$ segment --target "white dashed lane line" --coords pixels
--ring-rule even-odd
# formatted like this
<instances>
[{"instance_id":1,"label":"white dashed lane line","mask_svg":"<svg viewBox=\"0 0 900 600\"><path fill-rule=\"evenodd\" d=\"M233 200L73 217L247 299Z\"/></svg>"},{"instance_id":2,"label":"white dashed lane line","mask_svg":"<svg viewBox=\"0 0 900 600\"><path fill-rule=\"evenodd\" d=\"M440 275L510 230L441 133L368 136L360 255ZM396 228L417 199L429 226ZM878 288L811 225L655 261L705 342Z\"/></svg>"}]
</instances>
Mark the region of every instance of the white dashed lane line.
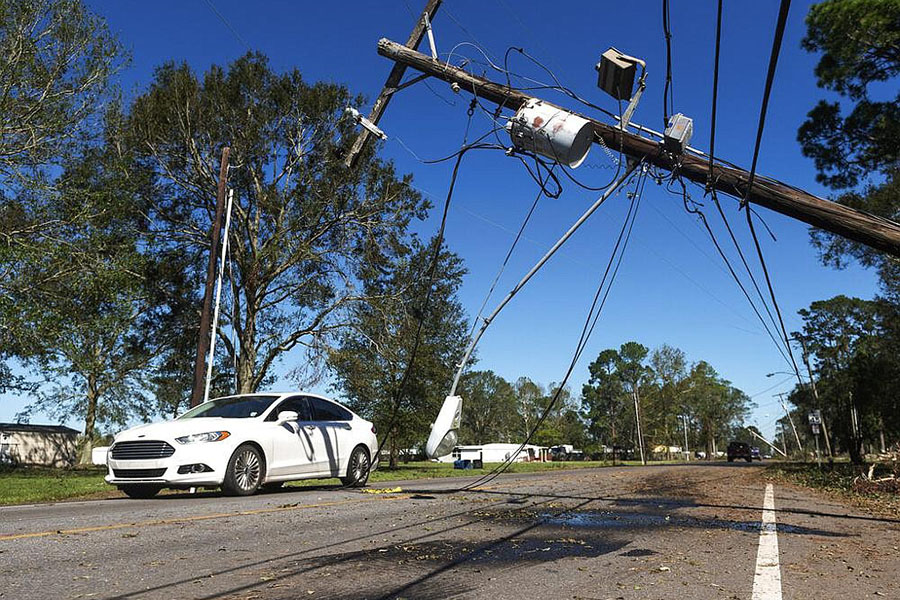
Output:
<instances>
[{"instance_id":1,"label":"white dashed lane line","mask_svg":"<svg viewBox=\"0 0 900 600\"><path fill-rule=\"evenodd\" d=\"M782 600L782 594L781 575L779 561L779 552L775 514L773 485L771 483L766 486L764 499L759 542L752 596L752 600Z\"/></svg>"}]
</instances>

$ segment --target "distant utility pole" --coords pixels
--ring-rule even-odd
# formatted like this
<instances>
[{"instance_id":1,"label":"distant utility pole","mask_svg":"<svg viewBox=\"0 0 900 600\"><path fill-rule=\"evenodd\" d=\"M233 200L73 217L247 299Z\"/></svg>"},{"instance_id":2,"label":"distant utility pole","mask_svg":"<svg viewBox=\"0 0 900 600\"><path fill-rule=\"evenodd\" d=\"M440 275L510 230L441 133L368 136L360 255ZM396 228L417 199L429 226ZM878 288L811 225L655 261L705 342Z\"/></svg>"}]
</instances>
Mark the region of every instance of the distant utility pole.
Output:
<instances>
[{"instance_id":1,"label":"distant utility pole","mask_svg":"<svg viewBox=\"0 0 900 600\"><path fill-rule=\"evenodd\" d=\"M205 358L210 344L210 312L215 279L217 258L224 208L230 149L227 145L222 149L215 216L210 237L210 249L208 271L202 308L198 340L198 347L195 361L194 376L191 398L191 408L202 403L204 395Z\"/></svg>"},{"instance_id":2,"label":"distant utility pole","mask_svg":"<svg viewBox=\"0 0 900 600\"><path fill-rule=\"evenodd\" d=\"M636 389L633 389L632 392L634 403L636 419L636 425L639 448L642 465L646 465L646 462L644 444L642 435L641 416L639 405L639 397Z\"/></svg>"},{"instance_id":3,"label":"distant utility pole","mask_svg":"<svg viewBox=\"0 0 900 600\"><path fill-rule=\"evenodd\" d=\"M789 420L791 426L800 452L802 452L803 448L801 443L794 423L791 415L783 398L788 393L782 393L776 394L779 398L781 404Z\"/></svg>"},{"instance_id":4,"label":"distant utility pole","mask_svg":"<svg viewBox=\"0 0 900 600\"><path fill-rule=\"evenodd\" d=\"M817 390L815 377L811 369L811 365L806 345L805 340L802 336L795 334L792 338L800 342L802 353L807 369L811 387L816 404L816 408L821 412L822 407ZM826 451L830 457L834 457L831 446L828 431L823 417L821 418L821 425L826 447Z\"/></svg>"},{"instance_id":5,"label":"distant utility pole","mask_svg":"<svg viewBox=\"0 0 900 600\"><path fill-rule=\"evenodd\" d=\"M690 452L688 446L688 415L682 415L684 426L684 452L686 461L690 461Z\"/></svg>"}]
</instances>

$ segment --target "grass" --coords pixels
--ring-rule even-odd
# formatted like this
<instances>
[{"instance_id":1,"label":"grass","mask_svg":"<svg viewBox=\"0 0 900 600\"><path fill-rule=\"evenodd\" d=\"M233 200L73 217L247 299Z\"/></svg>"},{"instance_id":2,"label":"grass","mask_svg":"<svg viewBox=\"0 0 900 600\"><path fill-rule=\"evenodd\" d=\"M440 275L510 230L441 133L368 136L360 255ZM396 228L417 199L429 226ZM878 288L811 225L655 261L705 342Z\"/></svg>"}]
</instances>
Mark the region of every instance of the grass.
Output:
<instances>
[{"instance_id":1,"label":"grass","mask_svg":"<svg viewBox=\"0 0 900 600\"><path fill-rule=\"evenodd\" d=\"M0 470L0 505L8 505L108 497L121 494L104 481L105 468L93 468L63 469L24 469ZM467 476L476 477L491 472L498 464L486 463L483 469L462 470L454 469L452 464L426 461L400 463L396 469L380 468L370 476L370 485L376 487L383 483L393 481ZM521 473L568 470L612 466L612 462L596 461L577 462L515 463L507 469L506 473ZM339 484L337 479L325 480L310 480L291 482L287 485L291 487L303 487ZM633 466L640 465L639 461L624 461L616 464ZM664 464L678 461L659 461L650 464Z\"/></svg>"},{"instance_id":2,"label":"grass","mask_svg":"<svg viewBox=\"0 0 900 600\"><path fill-rule=\"evenodd\" d=\"M23 504L54 501L77 498L87 498L101 496L110 491L111 487L104 482L105 469L16 469L0 471L0 505Z\"/></svg>"}]
</instances>

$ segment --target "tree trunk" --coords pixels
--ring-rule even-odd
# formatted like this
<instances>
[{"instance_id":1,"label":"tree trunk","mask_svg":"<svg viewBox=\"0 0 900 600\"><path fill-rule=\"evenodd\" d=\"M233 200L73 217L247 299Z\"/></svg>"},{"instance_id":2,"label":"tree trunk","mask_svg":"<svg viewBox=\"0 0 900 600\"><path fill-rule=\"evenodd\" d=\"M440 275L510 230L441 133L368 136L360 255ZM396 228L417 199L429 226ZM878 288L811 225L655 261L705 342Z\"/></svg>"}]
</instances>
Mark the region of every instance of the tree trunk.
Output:
<instances>
[{"instance_id":1,"label":"tree trunk","mask_svg":"<svg viewBox=\"0 0 900 600\"><path fill-rule=\"evenodd\" d=\"M397 464L397 453L396 434L392 432L390 435L389 467L389 469L396 469L398 465Z\"/></svg>"},{"instance_id":2,"label":"tree trunk","mask_svg":"<svg viewBox=\"0 0 900 600\"><path fill-rule=\"evenodd\" d=\"M92 374L88 376L87 395L87 405L85 417L84 438L83 437L79 460L79 464L84 465L90 465L92 462L92 451L94 443L98 396L96 376Z\"/></svg>"},{"instance_id":3,"label":"tree trunk","mask_svg":"<svg viewBox=\"0 0 900 600\"><path fill-rule=\"evenodd\" d=\"M240 350L237 359L237 393L242 394L253 393L257 391L255 382L257 353L256 343L256 311L252 304L253 300L248 289L248 298L245 319L239 340Z\"/></svg>"}]
</instances>

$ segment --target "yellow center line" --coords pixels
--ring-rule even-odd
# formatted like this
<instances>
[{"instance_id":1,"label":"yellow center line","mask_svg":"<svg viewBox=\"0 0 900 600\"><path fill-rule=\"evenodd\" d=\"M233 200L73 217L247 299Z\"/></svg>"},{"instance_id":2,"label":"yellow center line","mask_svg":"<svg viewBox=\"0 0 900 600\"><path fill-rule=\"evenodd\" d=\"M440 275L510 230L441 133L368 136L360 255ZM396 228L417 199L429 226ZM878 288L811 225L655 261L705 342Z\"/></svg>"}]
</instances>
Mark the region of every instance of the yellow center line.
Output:
<instances>
[{"instance_id":1,"label":"yellow center line","mask_svg":"<svg viewBox=\"0 0 900 600\"><path fill-rule=\"evenodd\" d=\"M309 509L386 500L409 499L413 494L380 494L371 497L333 501L301 505L291 505L239 511L182 517L178 518L119 523L98 526L26 533L18 534L0 534L0 541L7 541L51 536L56 535L71 535L120 529L167 525L181 523L207 520ZM501 487L510 487L514 490L529 485L529 481L518 481L479 486L470 491L495 489ZM576 475L562 477L556 480L570 479ZM510 485L516 483L521 485Z\"/></svg>"},{"instance_id":2,"label":"yellow center line","mask_svg":"<svg viewBox=\"0 0 900 600\"><path fill-rule=\"evenodd\" d=\"M143 521L59 530L0 535L0 541L45 537L53 535L69 535L129 528L137 528L225 518L291 511L335 506L349 504L371 502L382 500L408 499L412 496L408 494L402 495L393 494L360 499L350 499L302 505L290 505L249 510L182 517L178 518Z\"/></svg>"}]
</instances>

